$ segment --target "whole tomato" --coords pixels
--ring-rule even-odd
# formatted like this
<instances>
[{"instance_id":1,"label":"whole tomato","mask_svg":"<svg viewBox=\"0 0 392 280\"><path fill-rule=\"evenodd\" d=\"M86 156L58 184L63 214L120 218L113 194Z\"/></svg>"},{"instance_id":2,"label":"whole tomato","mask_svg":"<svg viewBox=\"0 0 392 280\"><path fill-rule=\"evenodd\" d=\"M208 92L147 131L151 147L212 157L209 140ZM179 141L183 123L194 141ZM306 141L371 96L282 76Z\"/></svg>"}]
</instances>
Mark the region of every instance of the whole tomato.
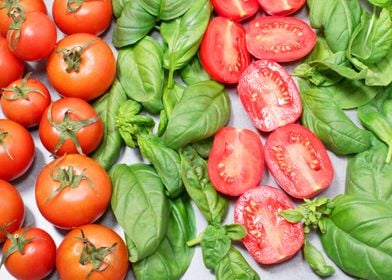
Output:
<instances>
[{"instance_id":1,"label":"whole tomato","mask_svg":"<svg viewBox=\"0 0 392 280\"><path fill-rule=\"evenodd\" d=\"M56 100L45 110L39 124L39 136L42 143L47 150L57 156L73 153L88 154L95 150L100 143L103 136L103 122L93 107L87 102L82 99L69 97Z\"/></svg>"},{"instance_id":2,"label":"whole tomato","mask_svg":"<svg viewBox=\"0 0 392 280\"><path fill-rule=\"evenodd\" d=\"M15 56L8 47L7 39L0 37L0 74L1 72L0 79L0 88L6 87L8 85L12 82L22 77L24 72L24 63Z\"/></svg>"},{"instance_id":3,"label":"whole tomato","mask_svg":"<svg viewBox=\"0 0 392 280\"><path fill-rule=\"evenodd\" d=\"M121 237L113 230L105 226L97 224L90 224L72 230L65 236L58 249L56 259L56 267L60 279L65 280L80 280L84 279L95 280L99 279L112 280L121 280L125 278L127 273L129 264L128 259L128 252L125 244Z\"/></svg>"},{"instance_id":4,"label":"whole tomato","mask_svg":"<svg viewBox=\"0 0 392 280\"><path fill-rule=\"evenodd\" d=\"M5 119L0 119L0 162L1 166L0 171L0 179L8 181L14 180L24 174L29 168L34 160L35 152L35 148L32 136L26 128L14 121Z\"/></svg>"},{"instance_id":5,"label":"whole tomato","mask_svg":"<svg viewBox=\"0 0 392 280\"><path fill-rule=\"evenodd\" d=\"M51 103L51 96L45 84L38 80L30 78L29 73L24 79L20 79L13 82L6 88L3 88L0 104L3 112L6 117L17 122L25 127L29 127L36 126L39 122L44 111Z\"/></svg>"},{"instance_id":6,"label":"whole tomato","mask_svg":"<svg viewBox=\"0 0 392 280\"><path fill-rule=\"evenodd\" d=\"M83 33L88 33L98 35L105 31L110 26L112 19L112 5L110 0L90 1L80 1L58 0L54 0L52 10L53 17L56 24L62 32L66 34Z\"/></svg>"},{"instance_id":7,"label":"whole tomato","mask_svg":"<svg viewBox=\"0 0 392 280\"><path fill-rule=\"evenodd\" d=\"M75 154L68 154L49 163L42 169L37 178L35 188L35 197L38 208L42 215L50 222L56 226L61 228L68 229L91 223L97 220L105 211L110 201L112 190L111 182L108 174L96 161L86 156Z\"/></svg>"},{"instance_id":8,"label":"whole tomato","mask_svg":"<svg viewBox=\"0 0 392 280\"><path fill-rule=\"evenodd\" d=\"M29 227L27 228L22 228L16 231L12 234L8 234L8 238L4 244L2 251L3 252L4 264L9 273L19 280L39 280L44 278L52 272L55 266L56 254L56 245L52 237L47 232L39 228Z\"/></svg>"},{"instance_id":9,"label":"whole tomato","mask_svg":"<svg viewBox=\"0 0 392 280\"><path fill-rule=\"evenodd\" d=\"M116 70L116 64L115 57L111 49L105 41L95 35L84 33L78 33L67 36L58 42L54 52L49 56L47 67L47 75L50 83L61 96L68 97L78 97L87 100L91 100L100 96L106 92L114 81Z\"/></svg>"},{"instance_id":10,"label":"whole tomato","mask_svg":"<svg viewBox=\"0 0 392 280\"><path fill-rule=\"evenodd\" d=\"M0 231L0 243L5 242L6 238L4 231L11 233L20 228L24 220L25 212L24 203L19 193L14 186L4 180L0 180L0 209L6 209L6 211L0 211L0 226L3 230Z\"/></svg>"}]
</instances>

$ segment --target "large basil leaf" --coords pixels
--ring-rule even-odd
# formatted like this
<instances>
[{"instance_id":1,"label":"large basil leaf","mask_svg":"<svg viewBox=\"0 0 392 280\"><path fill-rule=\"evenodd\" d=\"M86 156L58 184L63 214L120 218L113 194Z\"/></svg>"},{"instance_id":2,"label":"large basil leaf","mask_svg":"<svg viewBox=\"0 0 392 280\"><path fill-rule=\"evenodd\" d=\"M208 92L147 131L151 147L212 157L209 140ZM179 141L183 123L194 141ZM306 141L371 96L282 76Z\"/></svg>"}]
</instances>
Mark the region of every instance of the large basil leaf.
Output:
<instances>
[{"instance_id":1,"label":"large basil leaf","mask_svg":"<svg viewBox=\"0 0 392 280\"><path fill-rule=\"evenodd\" d=\"M121 16L117 20L114 29L112 42L115 47L120 48L126 46L131 45L139 41L151 31L154 27L156 22L156 18L145 10L139 3L140 2L133 0L128 1L122 9Z\"/></svg>"},{"instance_id":2,"label":"large basil leaf","mask_svg":"<svg viewBox=\"0 0 392 280\"><path fill-rule=\"evenodd\" d=\"M345 272L355 277L362 279L390 279L391 275L392 259L392 206L390 202L372 200L363 197L344 195L334 199L335 206L330 217L325 219L326 231L321 237L323 247L328 256Z\"/></svg>"},{"instance_id":3,"label":"large basil leaf","mask_svg":"<svg viewBox=\"0 0 392 280\"><path fill-rule=\"evenodd\" d=\"M385 57L380 61L378 63L369 65L364 67L367 71L367 76L365 80L366 85L371 86L386 86L392 83L392 48L390 48L389 51Z\"/></svg>"},{"instance_id":4,"label":"large basil leaf","mask_svg":"<svg viewBox=\"0 0 392 280\"><path fill-rule=\"evenodd\" d=\"M219 225L209 225L204 231L202 235L202 239L200 244L202 249L203 259L205 266L209 269L214 270L219 263L226 255L230 249L231 245L231 239L227 236L225 228Z\"/></svg>"},{"instance_id":5,"label":"large basil leaf","mask_svg":"<svg viewBox=\"0 0 392 280\"><path fill-rule=\"evenodd\" d=\"M165 194L163 185L159 177L153 168L144 164L136 164L132 165L118 164L112 168L110 172L113 188L111 203L112 209L116 219L124 231L127 245L131 262L136 262L154 253L161 243L166 234L167 230L170 213L170 207L168 199Z\"/></svg>"},{"instance_id":6,"label":"large basil leaf","mask_svg":"<svg viewBox=\"0 0 392 280\"><path fill-rule=\"evenodd\" d=\"M183 275L190 265L194 252L194 248L187 246L186 242L189 240L194 238L196 233L196 225L194 212L192 207L188 198L182 196L174 200L171 200L171 215L168 224L168 229L165 237L156 251L150 256L138 262L133 264L133 270L137 279L150 280L172 280L179 279Z\"/></svg>"},{"instance_id":7,"label":"large basil leaf","mask_svg":"<svg viewBox=\"0 0 392 280\"><path fill-rule=\"evenodd\" d=\"M390 0L369 0L370 3L376 6L387 8L392 6L392 1Z\"/></svg>"},{"instance_id":8,"label":"large basil leaf","mask_svg":"<svg viewBox=\"0 0 392 280\"><path fill-rule=\"evenodd\" d=\"M132 0L137 2L148 12L156 17L160 20L170 20L178 17L185 13L189 8L194 1L190 0Z\"/></svg>"},{"instance_id":9,"label":"large basil leaf","mask_svg":"<svg viewBox=\"0 0 392 280\"><path fill-rule=\"evenodd\" d=\"M117 67L117 76L121 84L128 95L128 97L142 104L145 109L152 113L158 113L162 108L162 96L164 80L164 73L162 65L162 61L163 51L161 46L154 38L147 36L134 46L133 46L120 49L118 54Z\"/></svg>"},{"instance_id":10,"label":"large basil leaf","mask_svg":"<svg viewBox=\"0 0 392 280\"><path fill-rule=\"evenodd\" d=\"M180 74L181 78L187 85L191 85L198 82L211 80L210 76L207 73L202 67L199 59L198 56L194 56L193 58L185 67L181 69Z\"/></svg>"},{"instance_id":11,"label":"large basil leaf","mask_svg":"<svg viewBox=\"0 0 392 280\"><path fill-rule=\"evenodd\" d=\"M113 13L116 18L120 17L123 10L125 6L130 0L112 0Z\"/></svg>"},{"instance_id":12,"label":"large basil leaf","mask_svg":"<svg viewBox=\"0 0 392 280\"><path fill-rule=\"evenodd\" d=\"M172 148L177 149L184 146L189 143L195 142L209 137L215 134L215 132L225 125L229 120L231 112L229 96L224 89L224 86L213 81L207 81L194 84L185 89L182 97L174 108L170 117L166 130L162 136L166 145Z\"/></svg>"}]
</instances>

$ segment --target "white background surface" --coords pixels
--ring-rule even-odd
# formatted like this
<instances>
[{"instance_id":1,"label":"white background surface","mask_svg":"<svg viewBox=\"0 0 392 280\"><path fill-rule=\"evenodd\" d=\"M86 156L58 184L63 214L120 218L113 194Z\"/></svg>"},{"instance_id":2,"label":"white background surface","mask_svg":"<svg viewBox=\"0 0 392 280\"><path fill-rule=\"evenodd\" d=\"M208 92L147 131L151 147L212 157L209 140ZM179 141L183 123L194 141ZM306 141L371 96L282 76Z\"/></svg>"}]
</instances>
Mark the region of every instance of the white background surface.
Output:
<instances>
[{"instance_id":1,"label":"white background surface","mask_svg":"<svg viewBox=\"0 0 392 280\"><path fill-rule=\"evenodd\" d=\"M34 192L35 180L43 166L52 160L49 154L42 145L38 136L38 129L33 127L30 131L35 141L36 149L35 159L29 171L22 177L12 182L21 194L26 207L26 215L24 226L34 226L43 228L54 238L57 245L58 246L67 231L57 229L44 219L39 212L35 203ZM260 265L254 261L244 248L241 243L235 243L236 248L240 250L253 268L259 273L261 279L265 280L280 279L280 280L319 279L311 270L303 260L301 252L293 258L281 264L269 266ZM345 170L345 159L336 157L333 153L329 153L334 166L335 174L333 182L327 190L321 194L323 196L332 197L339 193L344 192ZM229 90L232 103L232 117L229 125L256 130L252 125L243 109L234 89ZM203 279L215 279L214 275L207 270L202 262L201 249L197 247L191 266L182 279L190 280ZM28 63L26 72L33 71L33 78L37 78L47 84L52 96L53 100L58 99L59 95L54 90L48 83L45 72L45 68L46 60L36 63ZM98 222L115 229L119 233L122 235L122 231L116 223L110 209ZM121 156L120 161L130 164L138 161L139 156L136 152L127 148ZM207 225L204 219L196 207L194 207L197 220L197 233L201 232ZM268 184L273 186L277 186L274 181L268 173L264 170L264 175L260 184ZM336 272L334 276L327 278L332 280L341 279L352 279L336 268ZM0 280L14 279L7 272L3 266L0 270ZM105 40L110 44L113 29L113 25L111 28L101 36ZM232 203L225 223L229 223L233 222L233 203ZM311 237L313 244L320 248L320 244L317 237L313 235ZM294 16L306 18L306 7L300 12ZM49 13L50 13L52 1L45 0ZM291 71L295 65L285 65L286 69ZM127 279L134 279L132 272L128 272ZM47 279L58 279L55 272ZM63 35L59 30L58 35L59 40ZM0 110L0 118L4 118L3 114ZM262 135L262 141L265 142L265 135ZM0 211L7 211L7 209L0 209ZM331 264L331 260L326 260Z\"/></svg>"}]
</instances>

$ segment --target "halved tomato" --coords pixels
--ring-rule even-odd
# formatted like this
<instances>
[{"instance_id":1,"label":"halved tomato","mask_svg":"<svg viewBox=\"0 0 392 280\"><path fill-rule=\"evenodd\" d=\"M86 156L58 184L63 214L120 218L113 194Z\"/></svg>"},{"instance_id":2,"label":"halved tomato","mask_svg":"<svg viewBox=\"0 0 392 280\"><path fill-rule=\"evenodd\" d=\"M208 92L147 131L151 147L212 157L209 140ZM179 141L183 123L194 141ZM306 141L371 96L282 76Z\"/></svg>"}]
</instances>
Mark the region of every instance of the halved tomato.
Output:
<instances>
[{"instance_id":1,"label":"halved tomato","mask_svg":"<svg viewBox=\"0 0 392 280\"><path fill-rule=\"evenodd\" d=\"M308 129L298 124L290 124L283 127L278 128L268 136L265 147L265 157L268 168L280 187L290 195L297 198L311 198L328 187L332 180L334 172L332 164L323 143Z\"/></svg>"},{"instance_id":2,"label":"halved tomato","mask_svg":"<svg viewBox=\"0 0 392 280\"><path fill-rule=\"evenodd\" d=\"M268 132L286 124L295 122L300 116L302 111L302 104L298 89L293 79L285 69L277 63L269 60L260 60L252 63L243 73L239 81L237 88L238 93L245 110L250 118L255 127L262 131Z\"/></svg>"},{"instance_id":3,"label":"halved tomato","mask_svg":"<svg viewBox=\"0 0 392 280\"><path fill-rule=\"evenodd\" d=\"M245 30L241 24L219 16L211 20L203 37L200 48L200 62L207 73L215 80L222 83L237 83L242 72L244 71L251 61L250 56L246 48L245 37Z\"/></svg>"},{"instance_id":4,"label":"halved tomato","mask_svg":"<svg viewBox=\"0 0 392 280\"><path fill-rule=\"evenodd\" d=\"M264 264L275 264L286 260L294 256L302 247L304 240L304 233L302 223L290 223L279 214L279 212L285 210L293 208L292 202L282 190L270 186L264 185L250 190L244 193L235 204L234 217L235 222L241 224L246 228L247 234L242 240L246 248L257 262Z\"/></svg>"},{"instance_id":5,"label":"halved tomato","mask_svg":"<svg viewBox=\"0 0 392 280\"><path fill-rule=\"evenodd\" d=\"M262 178L263 174L264 163L263 146L259 135L252 130L232 127L224 127L217 132L214 138L213 144L208 161L208 172L211 182L218 191L227 195L236 196L240 195L249 189L256 187Z\"/></svg>"},{"instance_id":6,"label":"halved tomato","mask_svg":"<svg viewBox=\"0 0 392 280\"><path fill-rule=\"evenodd\" d=\"M265 16L256 18L249 23L246 32L246 45L249 52L255 57L261 59L270 59L279 62L289 62L298 60L309 54L315 45L317 37L315 33L305 21L293 17Z\"/></svg>"},{"instance_id":7,"label":"halved tomato","mask_svg":"<svg viewBox=\"0 0 392 280\"><path fill-rule=\"evenodd\" d=\"M224 0L226 1L218 0L212 0L211 2L217 14L221 16L237 22L244 20L254 15L258 12L259 8L259 4L257 0Z\"/></svg>"},{"instance_id":8,"label":"halved tomato","mask_svg":"<svg viewBox=\"0 0 392 280\"><path fill-rule=\"evenodd\" d=\"M295 13L297 11L301 8L302 8L306 1L307 0L272 0L274 1L268 0L258 0L259 3L262 8L267 14L271 15L284 16Z\"/></svg>"}]
</instances>

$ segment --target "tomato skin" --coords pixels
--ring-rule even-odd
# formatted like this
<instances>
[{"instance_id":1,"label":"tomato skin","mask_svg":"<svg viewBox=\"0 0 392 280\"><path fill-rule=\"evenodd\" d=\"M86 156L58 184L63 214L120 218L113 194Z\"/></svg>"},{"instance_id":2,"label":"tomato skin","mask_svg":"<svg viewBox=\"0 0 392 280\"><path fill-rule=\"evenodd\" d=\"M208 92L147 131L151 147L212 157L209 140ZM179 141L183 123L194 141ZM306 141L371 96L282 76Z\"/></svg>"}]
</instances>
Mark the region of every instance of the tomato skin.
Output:
<instances>
[{"instance_id":1,"label":"tomato skin","mask_svg":"<svg viewBox=\"0 0 392 280\"><path fill-rule=\"evenodd\" d=\"M269 132L283 125L297 121L302 113L302 103L298 89L294 81L288 72L281 66L277 63L267 60L259 60L253 62L243 73L239 81L237 88L238 93L245 110L250 118L254 126L258 129L265 132Z\"/></svg>"},{"instance_id":2,"label":"tomato skin","mask_svg":"<svg viewBox=\"0 0 392 280\"><path fill-rule=\"evenodd\" d=\"M115 243L117 243L112 253L108 254L105 259L109 265L106 269L100 272L96 271L91 274L87 279L94 280L120 280L125 279L128 269L129 264L128 259L128 252L125 243L117 233L111 229L105 226L97 224L88 224L74 229L65 236L58 249L56 260L56 267L60 279L67 280L77 280L86 279L86 277L92 269L91 263L84 265L80 263L80 256L82 252L84 243L80 239L83 231L85 237L93 243L97 248L102 247L110 247Z\"/></svg>"},{"instance_id":3,"label":"tomato skin","mask_svg":"<svg viewBox=\"0 0 392 280\"><path fill-rule=\"evenodd\" d=\"M21 25L19 40L17 38L18 30L9 30L7 34L8 45L13 53L20 59L26 61L36 61L48 57L55 45L57 37L56 27L48 15L37 11L25 13L26 20Z\"/></svg>"},{"instance_id":4,"label":"tomato skin","mask_svg":"<svg viewBox=\"0 0 392 280\"><path fill-rule=\"evenodd\" d=\"M220 0L212 0L211 2L216 12L219 16L225 17L229 19L237 22L242 21L251 17L257 13L259 9L259 4L257 0L228 0L224 1Z\"/></svg>"},{"instance_id":5,"label":"tomato skin","mask_svg":"<svg viewBox=\"0 0 392 280\"><path fill-rule=\"evenodd\" d=\"M35 156L35 148L32 136L31 135L28 130L19 124L11 120L5 119L0 119L0 161L1 165L0 172L0 179L8 181L11 181L21 176L30 168Z\"/></svg>"},{"instance_id":6,"label":"tomato skin","mask_svg":"<svg viewBox=\"0 0 392 280\"><path fill-rule=\"evenodd\" d=\"M39 136L42 143L47 150L57 156L60 156L66 153L78 153L77 148L71 138L66 139L59 149L56 152L56 147L61 137L61 131L51 124L47 116L51 116L53 122L57 124L64 123L65 113L69 110L69 118L73 121L84 121L88 119L97 118L97 120L92 123L77 130L76 136L80 144L81 149L84 154L89 154L95 150L99 145L103 136L103 123L100 117L97 116L97 113L93 107L87 102L82 99L69 97L56 100L45 110L39 124ZM51 108L51 114L48 113Z\"/></svg>"},{"instance_id":7,"label":"tomato skin","mask_svg":"<svg viewBox=\"0 0 392 280\"><path fill-rule=\"evenodd\" d=\"M297 11L302 8L306 1L307 0L276 0L272 1L268 0L258 0L259 3L262 8L267 14L277 16L286 16L294 13Z\"/></svg>"},{"instance_id":8,"label":"tomato skin","mask_svg":"<svg viewBox=\"0 0 392 280\"><path fill-rule=\"evenodd\" d=\"M22 228L14 232L13 235L20 235L27 230L25 238L32 240L28 244L24 246L24 254L22 254L18 251L15 252L8 257L5 262L5 266L9 273L18 279L25 280L39 280L44 278L52 272L55 266L56 250L56 245L52 237L43 229L31 227L33 228ZM3 247L3 254L8 250L12 243L8 238Z\"/></svg>"},{"instance_id":9,"label":"tomato skin","mask_svg":"<svg viewBox=\"0 0 392 280\"><path fill-rule=\"evenodd\" d=\"M112 19L112 5L110 0L92 1L83 1L80 8L76 11L73 12L68 10L67 5L68 0L54 0L52 10L53 17L56 24L62 32L68 35L76 33L87 33L99 35L105 31L110 26Z\"/></svg>"},{"instance_id":10,"label":"tomato skin","mask_svg":"<svg viewBox=\"0 0 392 280\"><path fill-rule=\"evenodd\" d=\"M0 209L6 209L6 211L0 211L0 227L5 227L6 232L12 233L21 227L23 223L25 215L25 209L23 200L19 192L15 188L14 186L4 180L0 180ZM0 243L4 242L7 239L3 231L0 231Z\"/></svg>"},{"instance_id":11,"label":"tomato skin","mask_svg":"<svg viewBox=\"0 0 392 280\"><path fill-rule=\"evenodd\" d=\"M252 20L247 27L246 32L246 46L249 52L255 57L259 59L269 59L278 62L290 62L298 60L304 57L311 52L316 43L317 38L315 33L306 22L294 17L265 16L261 17L258 17Z\"/></svg>"},{"instance_id":12,"label":"tomato skin","mask_svg":"<svg viewBox=\"0 0 392 280\"><path fill-rule=\"evenodd\" d=\"M67 36L58 42L55 50L48 59L47 70L48 79L51 84L59 94L65 97L78 97L87 100L92 100L100 96L106 92L113 82L116 74L116 63L114 55L107 43L97 36L85 33L78 33ZM82 59L79 67L79 71L71 70L68 74L67 70L67 64L63 58L63 53L57 51L61 50L85 47L81 53Z\"/></svg>"},{"instance_id":13,"label":"tomato skin","mask_svg":"<svg viewBox=\"0 0 392 280\"><path fill-rule=\"evenodd\" d=\"M0 37L0 74L1 72L0 79L0 88L6 87L8 85L12 82L22 77L24 72L24 63L15 56L8 47L7 39Z\"/></svg>"},{"instance_id":14,"label":"tomato skin","mask_svg":"<svg viewBox=\"0 0 392 280\"><path fill-rule=\"evenodd\" d=\"M200 47L200 62L207 73L216 81L229 84L237 83L242 73L250 63L250 56L246 48L245 37L245 30L241 24L232 21L223 17L218 16L211 20L203 37Z\"/></svg>"},{"instance_id":15,"label":"tomato skin","mask_svg":"<svg viewBox=\"0 0 392 280\"><path fill-rule=\"evenodd\" d=\"M33 90L32 91L28 90L26 98L20 97L15 100L9 99L15 96L15 92L3 89L0 102L2 110L6 118L10 119L17 122L25 127L32 127L38 125L44 110L48 107L51 102L51 96L45 84L38 80L30 78L26 80L25 87ZM8 85L7 88L13 88L17 87L22 88L24 79L19 79Z\"/></svg>"},{"instance_id":16,"label":"tomato skin","mask_svg":"<svg viewBox=\"0 0 392 280\"><path fill-rule=\"evenodd\" d=\"M261 180L263 175L264 161L263 148L260 136L255 132L251 130L231 127L224 127L218 131L214 137L213 144L208 161L208 172L211 182L218 191L225 194L233 196L239 196L247 190L256 187Z\"/></svg>"},{"instance_id":17,"label":"tomato skin","mask_svg":"<svg viewBox=\"0 0 392 280\"><path fill-rule=\"evenodd\" d=\"M264 185L247 191L236 201L234 212L234 221L244 226L247 231L247 235L242 239L243 243L254 259L261 264L274 264L282 262L291 258L301 249L304 241L304 233L302 223L291 223L280 216L279 211L293 208L291 201L282 190L270 186Z\"/></svg>"},{"instance_id":18,"label":"tomato skin","mask_svg":"<svg viewBox=\"0 0 392 280\"><path fill-rule=\"evenodd\" d=\"M108 174L96 161L86 156L75 154L68 154L49 163L42 169L37 178L35 186L35 197L38 208L42 215L50 222L57 227L65 229L69 229L91 223L97 220L105 212L110 201L112 190L111 182ZM61 181L58 177L60 173L59 168L63 170L72 168L74 175L82 176L82 180L74 186L70 187L70 183L60 190Z\"/></svg>"},{"instance_id":19,"label":"tomato skin","mask_svg":"<svg viewBox=\"0 0 392 280\"><path fill-rule=\"evenodd\" d=\"M290 195L297 198L311 198L327 188L332 181L334 172L332 164L323 143L308 129L298 124L289 124L285 126L278 128L268 136L265 146L265 157L267 165L272 175L283 190Z\"/></svg>"}]
</instances>

